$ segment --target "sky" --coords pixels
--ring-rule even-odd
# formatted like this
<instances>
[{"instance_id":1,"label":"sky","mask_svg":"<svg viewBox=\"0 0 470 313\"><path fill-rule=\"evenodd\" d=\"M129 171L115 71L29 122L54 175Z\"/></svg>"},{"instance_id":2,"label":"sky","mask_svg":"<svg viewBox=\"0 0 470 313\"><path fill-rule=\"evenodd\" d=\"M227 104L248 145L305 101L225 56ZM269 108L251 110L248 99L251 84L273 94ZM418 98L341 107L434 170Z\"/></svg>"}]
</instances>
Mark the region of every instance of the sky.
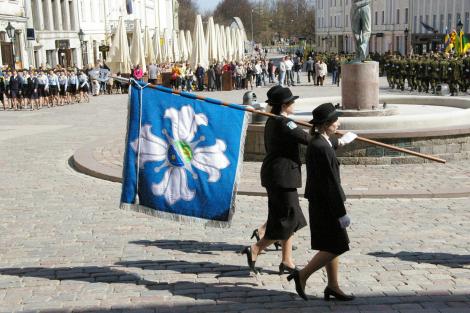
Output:
<instances>
[{"instance_id":1,"label":"sky","mask_svg":"<svg viewBox=\"0 0 470 313\"><path fill-rule=\"evenodd\" d=\"M196 1L200 12L203 12L207 10L213 10L221 0L198 0Z\"/></svg>"}]
</instances>

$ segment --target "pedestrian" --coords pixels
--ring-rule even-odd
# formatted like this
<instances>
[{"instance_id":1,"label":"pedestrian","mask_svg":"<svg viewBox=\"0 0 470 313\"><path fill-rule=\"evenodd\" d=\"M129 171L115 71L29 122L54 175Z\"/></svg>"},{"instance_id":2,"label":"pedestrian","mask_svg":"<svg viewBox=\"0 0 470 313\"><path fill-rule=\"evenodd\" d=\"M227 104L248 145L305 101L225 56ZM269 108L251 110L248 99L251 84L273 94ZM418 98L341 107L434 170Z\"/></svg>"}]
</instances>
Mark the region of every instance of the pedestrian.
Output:
<instances>
[{"instance_id":1,"label":"pedestrian","mask_svg":"<svg viewBox=\"0 0 470 313\"><path fill-rule=\"evenodd\" d=\"M294 62L293 69L296 74L296 83L299 84L300 84L300 74L302 66L302 64L300 56L296 56L295 58L294 56Z\"/></svg>"},{"instance_id":2,"label":"pedestrian","mask_svg":"<svg viewBox=\"0 0 470 313\"><path fill-rule=\"evenodd\" d=\"M301 175L300 144L306 145L311 137L292 120L288 116L294 113L294 102L299 97L293 96L289 88L279 88L271 93L269 101L272 107L271 112L276 117L269 117L266 123L264 133L266 153L261 170L261 185L266 188L268 196L268 217L265 234L259 241L252 245L244 248L243 252L247 257L247 263L251 270L256 273L255 263L260 253L269 246L277 241L281 241L282 249L282 260L279 266L279 274L294 272L295 266L292 256L292 250L293 234L307 225L299 203L297 188L301 187Z\"/></svg>"},{"instance_id":3,"label":"pedestrian","mask_svg":"<svg viewBox=\"0 0 470 313\"><path fill-rule=\"evenodd\" d=\"M13 70L11 76L9 80L9 87L11 103L12 107L15 111L18 110L18 100L20 96L21 87L21 83L20 78L16 70Z\"/></svg>"},{"instance_id":4,"label":"pedestrian","mask_svg":"<svg viewBox=\"0 0 470 313\"><path fill-rule=\"evenodd\" d=\"M205 71L203 67L199 64L198 63L196 70L196 76L198 85L198 89L199 91L203 91L204 89L204 81Z\"/></svg>"},{"instance_id":5,"label":"pedestrian","mask_svg":"<svg viewBox=\"0 0 470 313\"><path fill-rule=\"evenodd\" d=\"M158 70L158 68L154 61L149 65L148 70L148 83L155 85L157 84Z\"/></svg>"},{"instance_id":6,"label":"pedestrian","mask_svg":"<svg viewBox=\"0 0 470 313\"><path fill-rule=\"evenodd\" d=\"M294 64L292 61L290 56L287 56L285 61L286 71L286 76L287 86L295 85L294 84L293 75L293 68Z\"/></svg>"},{"instance_id":7,"label":"pedestrian","mask_svg":"<svg viewBox=\"0 0 470 313\"><path fill-rule=\"evenodd\" d=\"M279 85L283 86L283 87L285 86L286 74L286 64L287 56L281 60L279 67Z\"/></svg>"},{"instance_id":8,"label":"pedestrian","mask_svg":"<svg viewBox=\"0 0 470 313\"><path fill-rule=\"evenodd\" d=\"M320 59L316 70L317 76L317 85L323 86L324 81L326 76L328 72L326 63L323 62L323 59Z\"/></svg>"},{"instance_id":9,"label":"pedestrian","mask_svg":"<svg viewBox=\"0 0 470 313\"><path fill-rule=\"evenodd\" d=\"M341 143L333 136L340 125L338 118L339 114L332 103L325 103L312 110L313 118L309 123L315 126L310 131L312 138L308 145L306 154L307 178L305 190L305 197L309 202L309 218L311 237L311 248L319 251L302 270L295 270L286 278L290 281L294 279L298 295L304 299L308 299L305 293L305 286L308 279L313 273L326 266L328 284L324 291L324 299L329 301L330 295L341 301L354 300L353 296L344 294L339 287L338 280L339 255L349 250L349 239L346 230L350 223L350 219L347 214L344 202L346 198L341 185L339 167L339 162L336 157L335 150ZM348 143L355 139L355 135L351 133L349 140L342 143Z\"/></svg>"},{"instance_id":10,"label":"pedestrian","mask_svg":"<svg viewBox=\"0 0 470 313\"><path fill-rule=\"evenodd\" d=\"M306 68L308 79L308 83L311 83L311 77L314 84L315 82L315 64L312 58L313 57L308 57L308 61L306 63Z\"/></svg>"},{"instance_id":11,"label":"pedestrian","mask_svg":"<svg viewBox=\"0 0 470 313\"><path fill-rule=\"evenodd\" d=\"M340 63L339 56L335 56L331 63L332 79L332 84L335 85L339 85L339 81L338 83L339 77L339 71Z\"/></svg>"}]
</instances>

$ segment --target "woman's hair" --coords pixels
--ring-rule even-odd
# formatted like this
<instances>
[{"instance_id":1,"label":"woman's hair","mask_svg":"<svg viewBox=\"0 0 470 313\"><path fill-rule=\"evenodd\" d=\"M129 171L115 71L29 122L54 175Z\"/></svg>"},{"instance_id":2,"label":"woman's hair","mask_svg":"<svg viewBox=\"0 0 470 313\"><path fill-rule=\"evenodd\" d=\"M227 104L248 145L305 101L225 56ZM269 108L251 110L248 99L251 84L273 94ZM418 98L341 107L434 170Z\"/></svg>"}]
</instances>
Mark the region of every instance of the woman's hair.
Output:
<instances>
[{"instance_id":1,"label":"woman's hair","mask_svg":"<svg viewBox=\"0 0 470 313\"><path fill-rule=\"evenodd\" d=\"M293 101L285 104L278 104L270 103L271 107L272 105L271 113L276 115L280 115L282 111L282 106L285 105L287 107L293 104L295 102Z\"/></svg>"},{"instance_id":2,"label":"woman's hair","mask_svg":"<svg viewBox=\"0 0 470 313\"><path fill-rule=\"evenodd\" d=\"M313 125L309 132L311 134L309 135L314 135L315 131L322 132L332 124L338 120L338 119L336 116L335 118L328 120L323 123L319 124L313 124Z\"/></svg>"}]
</instances>

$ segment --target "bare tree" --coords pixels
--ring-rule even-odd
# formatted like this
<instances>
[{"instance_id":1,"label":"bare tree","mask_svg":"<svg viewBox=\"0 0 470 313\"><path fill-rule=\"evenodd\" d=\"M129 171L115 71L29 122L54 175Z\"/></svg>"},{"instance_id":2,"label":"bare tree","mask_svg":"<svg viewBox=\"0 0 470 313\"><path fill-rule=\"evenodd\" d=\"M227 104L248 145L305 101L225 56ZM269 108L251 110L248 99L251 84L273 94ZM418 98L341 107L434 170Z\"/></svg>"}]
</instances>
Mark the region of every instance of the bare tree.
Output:
<instances>
[{"instance_id":1,"label":"bare tree","mask_svg":"<svg viewBox=\"0 0 470 313\"><path fill-rule=\"evenodd\" d=\"M179 0L179 6L178 10L179 18L179 29L184 30L189 30L193 31L195 19L198 11L198 7L194 0Z\"/></svg>"}]
</instances>

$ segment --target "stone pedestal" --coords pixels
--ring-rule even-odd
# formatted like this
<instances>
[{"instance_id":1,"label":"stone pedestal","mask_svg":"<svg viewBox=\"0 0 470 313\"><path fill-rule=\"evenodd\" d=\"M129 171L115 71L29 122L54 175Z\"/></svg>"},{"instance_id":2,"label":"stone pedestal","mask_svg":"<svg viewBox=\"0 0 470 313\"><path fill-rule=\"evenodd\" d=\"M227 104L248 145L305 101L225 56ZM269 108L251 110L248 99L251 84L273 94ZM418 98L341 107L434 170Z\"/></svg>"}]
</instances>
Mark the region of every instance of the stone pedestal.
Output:
<instances>
[{"instance_id":1,"label":"stone pedestal","mask_svg":"<svg viewBox=\"0 0 470 313\"><path fill-rule=\"evenodd\" d=\"M370 110L377 107L379 103L379 62L370 62L347 64L343 64L341 68L341 81L342 85L341 89L343 110Z\"/></svg>"}]
</instances>

